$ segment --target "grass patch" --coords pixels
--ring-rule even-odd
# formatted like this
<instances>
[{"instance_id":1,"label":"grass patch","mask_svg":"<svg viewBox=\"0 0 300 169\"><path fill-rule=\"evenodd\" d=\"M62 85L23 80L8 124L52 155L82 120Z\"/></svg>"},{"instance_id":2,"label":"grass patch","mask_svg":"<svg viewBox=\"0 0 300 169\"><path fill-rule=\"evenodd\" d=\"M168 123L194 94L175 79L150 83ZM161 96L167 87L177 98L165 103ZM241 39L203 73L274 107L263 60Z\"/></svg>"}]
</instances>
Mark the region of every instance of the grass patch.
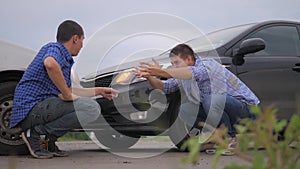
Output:
<instances>
[{"instance_id":1,"label":"grass patch","mask_svg":"<svg viewBox=\"0 0 300 169\"><path fill-rule=\"evenodd\" d=\"M143 137L141 137L142 142L143 141L150 142L171 142L170 138L167 136L152 136L154 137L150 136L145 137L147 136Z\"/></svg>"},{"instance_id":2,"label":"grass patch","mask_svg":"<svg viewBox=\"0 0 300 169\"><path fill-rule=\"evenodd\" d=\"M86 141L91 140L88 135L84 132L70 132L66 134L58 139L58 141L62 142L67 141Z\"/></svg>"}]
</instances>

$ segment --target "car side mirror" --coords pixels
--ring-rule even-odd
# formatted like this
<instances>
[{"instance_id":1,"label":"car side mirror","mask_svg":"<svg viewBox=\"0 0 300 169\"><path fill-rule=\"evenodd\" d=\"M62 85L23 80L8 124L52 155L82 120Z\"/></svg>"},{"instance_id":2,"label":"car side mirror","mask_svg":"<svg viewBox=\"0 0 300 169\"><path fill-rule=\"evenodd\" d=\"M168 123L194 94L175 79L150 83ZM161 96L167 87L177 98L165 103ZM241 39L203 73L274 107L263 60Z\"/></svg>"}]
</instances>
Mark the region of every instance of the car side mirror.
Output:
<instances>
[{"instance_id":1,"label":"car side mirror","mask_svg":"<svg viewBox=\"0 0 300 169\"><path fill-rule=\"evenodd\" d=\"M234 65L242 65L244 62L244 56L247 54L254 53L265 49L265 41L263 39L259 38L250 38L252 39L247 39L241 42L241 43L238 49L235 49L233 52L233 57L232 61Z\"/></svg>"}]
</instances>

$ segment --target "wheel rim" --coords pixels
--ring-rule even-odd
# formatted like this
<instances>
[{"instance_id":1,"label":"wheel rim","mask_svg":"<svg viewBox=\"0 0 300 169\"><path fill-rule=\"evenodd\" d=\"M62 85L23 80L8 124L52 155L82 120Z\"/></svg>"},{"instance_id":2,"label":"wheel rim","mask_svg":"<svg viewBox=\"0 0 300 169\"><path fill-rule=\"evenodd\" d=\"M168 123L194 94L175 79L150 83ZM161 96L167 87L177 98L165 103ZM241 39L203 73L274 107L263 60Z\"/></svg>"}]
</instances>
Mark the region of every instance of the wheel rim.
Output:
<instances>
[{"instance_id":1,"label":"wheel rim","mask_svg":"<svg viewBox=\"0 0 300 169\"><path fill-rule=\"evenodd\" d=\"M9 127L10 123L11 116L13 104L13 95L7 95L1 98L0 99L0 143L2 143L10 145L19 145L24 144L23 140L21 139L20 135L22 131L20 127L11 128Z\"/></svg>"}]
</instances>

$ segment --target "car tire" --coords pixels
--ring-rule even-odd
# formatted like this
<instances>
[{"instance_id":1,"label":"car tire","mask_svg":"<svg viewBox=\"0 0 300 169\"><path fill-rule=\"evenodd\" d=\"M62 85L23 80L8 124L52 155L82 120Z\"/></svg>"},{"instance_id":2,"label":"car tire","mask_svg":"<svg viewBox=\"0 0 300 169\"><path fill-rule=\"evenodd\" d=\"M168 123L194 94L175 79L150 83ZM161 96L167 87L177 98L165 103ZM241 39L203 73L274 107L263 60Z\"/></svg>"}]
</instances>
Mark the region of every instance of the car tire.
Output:
<instances>
[{"instance_id":1,"label":"car tire","mask_svg":"<svg viewBox=\"0 0 300 169\"><path fill-rule=\"evenodd\" d=\"M121 149L127 149L137 143L140 137L132 137L124 135L115 131L96 131L94 132L97 139L101 144L108 148L116 150Z\"/></svg>"},{"instance_id":2,"label":"car tire","mask_svg":"<svg viewBox=\"0 0 300 169\"><path fill-rule=\"evenodd\" d=\"M0 98L0 147L0 154L4 155L27 154L28 154L28 152L27 148L20 135L22 131L20 127L10 128L9 126L13 103L13 97L15 88L18 83L18 81L6 81L8 82L4 82L0 83L0 89L1 93Z\"/></svg>"},{"instance_id":3,"label":"car tire","mask_svg":"<svg viewBox=\"0 0 300 169\"><path fill-rule=\"evenodd\" d=\"M188 151L188 149L183 149L182 146L189 138L198 134L199 133L197 129L196 133L193 128L193 130L190 129L192 128L185 123L179 118L177 118L169 130L168 134L170 138L170 139L176 146L180 151Z\"/></svg>"}]
</instances>

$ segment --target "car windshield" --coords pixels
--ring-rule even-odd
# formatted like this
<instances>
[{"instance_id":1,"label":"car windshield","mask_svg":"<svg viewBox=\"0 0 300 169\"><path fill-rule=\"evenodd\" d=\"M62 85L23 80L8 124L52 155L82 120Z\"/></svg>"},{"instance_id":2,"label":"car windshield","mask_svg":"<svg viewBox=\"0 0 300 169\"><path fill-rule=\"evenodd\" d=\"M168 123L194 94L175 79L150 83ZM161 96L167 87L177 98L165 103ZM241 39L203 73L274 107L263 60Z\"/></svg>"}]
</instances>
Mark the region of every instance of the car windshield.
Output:
<instances>
[{"instance_id":1,"label":"car windshield","mask_svg":"<svg viewBox=\"0 0 300 169\"><path fill-rule=\"evenodd\" d=\"M224 29L207 34L205 36L201 36L191 40L187 42L186 43L192 47L195 51L196 52L202 52L212 50L217 48L223 45L231 40L255 24L246 24L248 25L243 25Z\"/></svg>"},{"instance_id":2,"label":"car windshield","mask_svg":"<svg viewBox=\"0 0 300 169\"><path fill-rule=\"evenodd\" d=\"M248 25L243 25L229 28L213 32L206 35L195 38L186 42L185 43L189 45L193 48L196 53L201 52L209 51L217 48L223 45L231 40L255 24L246 24ZM117 66L110 66L104 69L103 68L95 73L93 73L85 77L85 78L89 79L87 78L95 77L95 75L98 75L109 72L113 72L117 70L123 70L129 68L131 68L139 64L140 61L151 62L151 58L155 57L155 59L159 61L159 63L169 66L169 55L170 49L162 53L158 53L155 55L152 50L148 51L141 51L137 53L132 55L131 58L128 59L120 64L115 65Z\"/></svg>"}]
</instances>

